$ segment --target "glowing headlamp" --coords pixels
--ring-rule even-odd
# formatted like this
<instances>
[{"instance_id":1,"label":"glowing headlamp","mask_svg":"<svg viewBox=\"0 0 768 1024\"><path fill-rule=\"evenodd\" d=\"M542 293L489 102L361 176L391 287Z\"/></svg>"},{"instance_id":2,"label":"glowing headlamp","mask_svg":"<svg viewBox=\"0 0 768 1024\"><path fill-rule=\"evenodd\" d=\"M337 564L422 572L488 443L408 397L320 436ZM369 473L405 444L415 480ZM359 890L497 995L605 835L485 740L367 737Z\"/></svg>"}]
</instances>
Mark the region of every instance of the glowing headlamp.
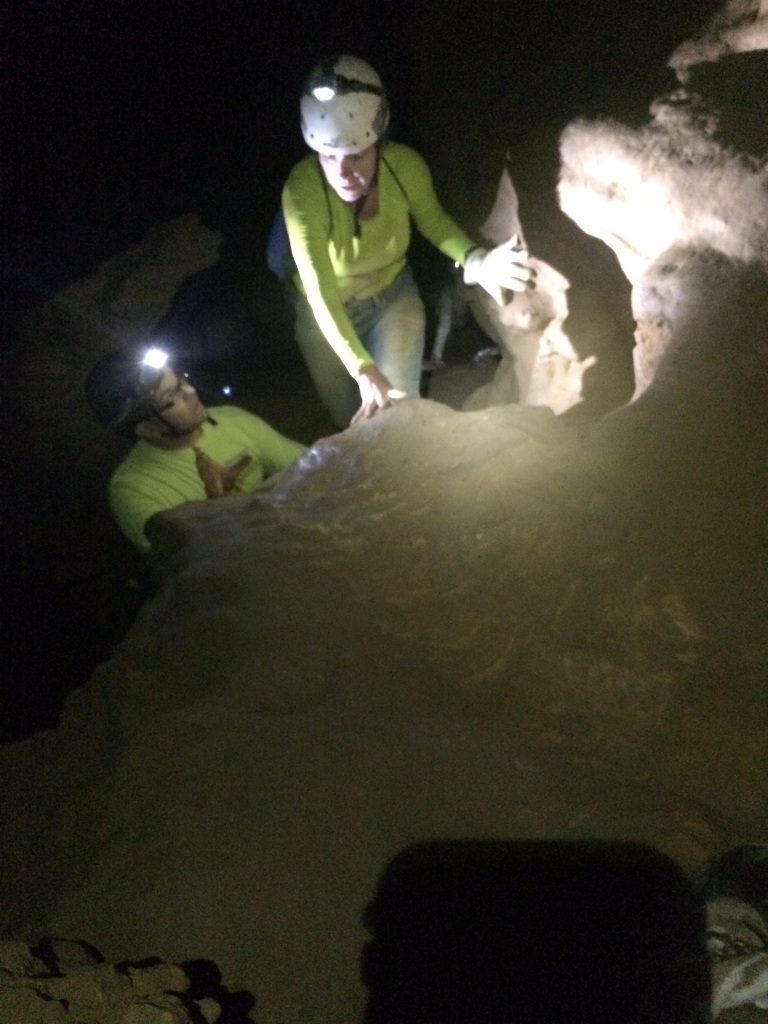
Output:
<instances>
[{"instance_id":1,"label":"glowing headlamp","mask_svg":"<svg viewBox=\"0 0 768 1024\"><path fill-rule=\"evenodd\" d=\"M155 370L160 370L166 368L168 361L168 354L159 348L155 347L151 347L146 352L141 360L141 366Z\"/></svg>"},{"instance_id":2,"label":"glowing headlamp","mask_svg":"<svg viewBox=\"0 0 768 1024\"><path fill-rule=\"evenodd\" d=\"M147 400L156 389L167 367L169 355L163 350L154 346L147 349L139 362L139 372L136 381L136 397L141 400Z\"/></svg>"},{"instance_id":3,"label":"glowing headlamp","mask_svg":"<svg viewBox=\"0 0 768 1024\"><path fill-rule=\"evenodd\" d=\"M353 93L366 93L381 96L385 95L382 87L367 83L358 79L354 79L332 72L328 72L315 78L306 90L319 102L327 102L337 96Z\"/></svg>"},{"instance_id":4,"label":"glowing headlamp","mask_svg":"<svg viewBox=\"0 0 768 1024\"><path fill-rule=\"evenodd\" d=\"M336 94L335 89L330 85L322 84L313 87L311 91L314 98L321 102L326 102L332 99Z\"/></svg>"}]
</instances>

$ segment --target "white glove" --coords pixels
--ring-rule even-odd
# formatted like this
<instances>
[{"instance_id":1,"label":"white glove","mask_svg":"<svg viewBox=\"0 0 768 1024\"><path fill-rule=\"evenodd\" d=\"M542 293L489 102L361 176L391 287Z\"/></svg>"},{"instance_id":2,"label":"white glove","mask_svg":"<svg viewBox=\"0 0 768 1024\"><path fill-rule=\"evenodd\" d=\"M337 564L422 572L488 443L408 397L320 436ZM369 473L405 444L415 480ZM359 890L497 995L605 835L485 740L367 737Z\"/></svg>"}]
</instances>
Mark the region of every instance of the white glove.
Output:
<instances>
[{"instance_id":1,"label":"white glove","mask_svg":"<svg viewBox=\"0 0 768 1024\"><path fill-rule=\"evenodd\" d=\"M534 270L525 265L529 255L526 249L522 247L518 235L513 235L508 241L488 251L482 248L477 248L471 251L464 267L464 282L468 285L480 284L500 306L505 304L503 290L521 291L533 286Z\"/></svg>"}]
</instances>

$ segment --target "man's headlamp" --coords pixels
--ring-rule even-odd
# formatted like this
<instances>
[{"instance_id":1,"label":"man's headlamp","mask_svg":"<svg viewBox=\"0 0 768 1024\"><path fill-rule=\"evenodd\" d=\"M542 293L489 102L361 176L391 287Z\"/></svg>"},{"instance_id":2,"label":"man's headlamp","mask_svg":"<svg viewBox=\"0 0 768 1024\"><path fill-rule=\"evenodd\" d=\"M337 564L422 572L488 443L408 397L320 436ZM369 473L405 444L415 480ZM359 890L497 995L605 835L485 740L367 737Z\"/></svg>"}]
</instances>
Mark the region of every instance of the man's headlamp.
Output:
<instances>
[{"instance_id":1,"label":"man's headlamp","mask_svg":"<svg viewBox=\"0 0 768 1024\"><path fill-rule=\"evenodd\" d=\"M146 352L141 360L141 366L148 367L158 370L163 369L167 366L168 360L168 354L161 349L156 347L151 347Z\"/></svg>"},{"instance_id":2,"label":"man's headlamp","mask_svg":"<svg viewBox=\"0 0 768 1024\"><path fill-rule=\"evenodd\" d=\"M147 400L155 390L168 364L168 354L163 350L157 347L150 347L144 354L139 363L139 372L137 380L136 391L137 398Z\"/></svg>"}]
</instances>

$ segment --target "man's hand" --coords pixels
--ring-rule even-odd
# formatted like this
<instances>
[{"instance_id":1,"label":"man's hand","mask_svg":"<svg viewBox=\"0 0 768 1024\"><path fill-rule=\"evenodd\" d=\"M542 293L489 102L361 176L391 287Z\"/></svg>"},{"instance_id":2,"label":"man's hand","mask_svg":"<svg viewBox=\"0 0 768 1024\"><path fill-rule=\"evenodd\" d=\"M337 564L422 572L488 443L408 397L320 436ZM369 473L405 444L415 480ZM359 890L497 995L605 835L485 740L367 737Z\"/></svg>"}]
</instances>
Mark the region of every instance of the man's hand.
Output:
<instances>
[{"instance_id":1,"label":"man's hand","mask_svg":"<svg viewBox=\"0 0 768 1024\"><path fill-rule=\"evenodd\" d=\"M405 392L393 388L390 382L378 369L375 364L369 364L360 370L357 377L362 403L360 409L356 412L351 421L352 424L371 417L380 409L389 407L393 401L405 397Z\"/></svg>"},{"instance_id":2,"label":"man's hand","mask_svg":"<svg viewBox=\"0 0 768 1024\"><path fill-rule=\"evenodd\" d=\"M482 248L477 248L470 253L464 268L464 281L467 285L480 284L501 307L505 303L504 290L522 291L529 287L534 287L535 270L526 265L529 255L517 235L513 235L508 241L488 251Z\"/></svg>"},{"instance_id":3,"label":"man's hand","mask_svg":"<svg viewBox=\"0 0 768 1024\"><path fill-rule=\"evenodd\" d=\"M252 457L248 454L241 456L232 466L225 466L215 460L196 445L193 449L195 454L197 471L204 485L206 496L210 498L217 498L230 493L236 486L239 476L252 463Z\"/></svg>"}]
</instances>

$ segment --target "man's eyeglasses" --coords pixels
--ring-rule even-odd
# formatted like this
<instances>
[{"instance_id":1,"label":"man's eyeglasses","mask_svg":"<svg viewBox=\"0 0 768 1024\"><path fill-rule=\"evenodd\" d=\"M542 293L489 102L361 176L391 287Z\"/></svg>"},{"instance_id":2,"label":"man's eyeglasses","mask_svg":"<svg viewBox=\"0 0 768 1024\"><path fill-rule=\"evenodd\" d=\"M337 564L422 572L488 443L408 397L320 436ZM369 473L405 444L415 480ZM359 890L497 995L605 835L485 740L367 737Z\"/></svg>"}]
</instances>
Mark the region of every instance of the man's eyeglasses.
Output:
<instances>
[{"instance_id":1,"label":"man's eyeglasses","mask_svg":"<svg viewBox=\"0 0 768 1024\"><path fill-rule=\"evenodd\" d=\"M153 396L154 399L161 402L160 407L155 410L161 413L166 411L173 407L179 399L183 396L185 389L189 389L192 387L185 375L177 378L176 385L163 390L161 396Z\"/></svg>"}]
</instances>

